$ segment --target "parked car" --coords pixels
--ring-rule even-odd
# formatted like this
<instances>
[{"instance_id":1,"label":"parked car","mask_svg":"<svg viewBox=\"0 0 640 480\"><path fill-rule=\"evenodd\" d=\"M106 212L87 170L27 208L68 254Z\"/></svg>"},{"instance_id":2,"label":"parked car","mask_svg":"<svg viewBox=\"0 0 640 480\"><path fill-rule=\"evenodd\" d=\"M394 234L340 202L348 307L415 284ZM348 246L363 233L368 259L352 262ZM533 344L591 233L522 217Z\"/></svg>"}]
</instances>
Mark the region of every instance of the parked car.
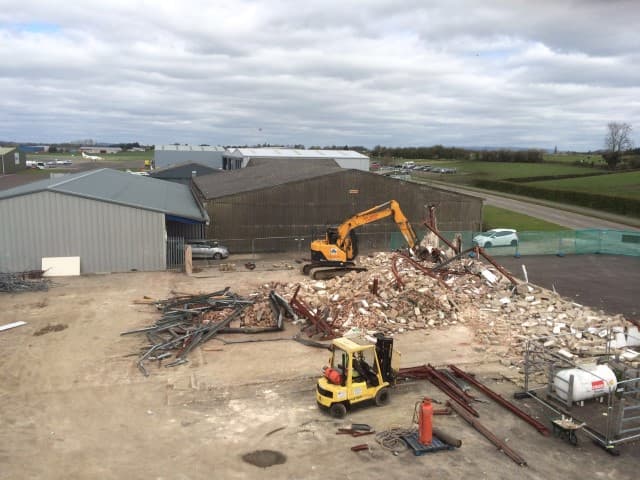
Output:
<instances>
[{"instance_id":1,"label":"parked car","mask_svg":"<svg viewBox=\"0 0 640 480\"><path fill-rule=\"evenodd\" d=\"M473 237L473 243L483 248L488 248L494 246L517 246L519 241L516 230L512 229L502 229L493 229L479 234Z\"/></svg>"},{"instance_id":2,"label":"parked car","mask_svg":"<svg viewBox=\"0 0 640 480\"><path fill-rule=\"evenodd\" d=\"M218 242L211 242L203 240L204 241L189 241L187 244L191 246L192 252L192 258L205 258L221 259L229 257L229 252L227 248L218 244Z\"/></svg>"}]
</instances>

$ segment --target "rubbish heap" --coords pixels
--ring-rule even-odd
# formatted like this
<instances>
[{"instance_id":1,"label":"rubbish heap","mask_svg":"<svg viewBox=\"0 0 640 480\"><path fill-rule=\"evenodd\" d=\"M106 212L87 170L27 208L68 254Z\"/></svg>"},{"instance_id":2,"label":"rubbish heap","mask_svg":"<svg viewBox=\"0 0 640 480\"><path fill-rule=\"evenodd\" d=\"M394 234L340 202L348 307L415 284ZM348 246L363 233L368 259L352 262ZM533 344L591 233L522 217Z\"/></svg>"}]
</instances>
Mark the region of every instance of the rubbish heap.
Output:
<instances>
[{"instance_id":1,"label":"rubbish heap","mask_svg":"<svg viewBox=\"0 0 640 480\"><path fill-rule=\"evenodd\" d=\"M418 264L397 253L377 253L367 257L362 257L360 263L367 268L367 272L353 273L323 281L306 280L277 286L279 293L289 301L294 297L305 302L313 315L324 320L335 337L355 332L369 334L380 332L390 336L412 330L433 330L462 323L473 330L480 344L507 358L521 358L527 338L566 334L557 338L555 347L569 355L584 356L602 354L602 340L606 335L615 337L608 346L620 349L640 345L639 330L620 315L608 315L559 296L554 292L526 283L514 283L497 269L475 258L461 258L438 270L435 264ZM264 289L272 289L274 285L264 285Z\"/></svg>"}]
</instances>

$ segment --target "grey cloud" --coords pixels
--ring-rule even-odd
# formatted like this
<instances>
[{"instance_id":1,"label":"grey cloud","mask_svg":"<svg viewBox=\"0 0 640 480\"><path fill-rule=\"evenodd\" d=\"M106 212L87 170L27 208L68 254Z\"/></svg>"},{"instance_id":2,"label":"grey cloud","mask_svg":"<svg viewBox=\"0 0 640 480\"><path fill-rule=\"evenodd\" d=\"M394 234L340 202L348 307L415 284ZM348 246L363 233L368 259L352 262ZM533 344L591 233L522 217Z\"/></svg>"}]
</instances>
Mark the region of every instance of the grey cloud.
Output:
<instances>
[{"instance_id":1,"label":"grey cloud","mask_svg":"<svg viewBox=\"0 0 640 480\"><path fill-rule=\"evenodd\" d=\"M367 2L221 1L190 0L185 2L88 0L79 5L46 0L26 0L17 8L0 8L0 86L4 94L3 109L13 120L0 122L5 139L53 141L92 137L104 141L180 142L235 144L270 142L316 144L414 145L440 143L462 145L512 145L582 149L599 148L607 121L615 119L637 124L640 117L638 59L638 9L633 2L509 1L371 1ZM43 21L57 27L39 32L14 26Z\"/></svg>"}]
</instances>

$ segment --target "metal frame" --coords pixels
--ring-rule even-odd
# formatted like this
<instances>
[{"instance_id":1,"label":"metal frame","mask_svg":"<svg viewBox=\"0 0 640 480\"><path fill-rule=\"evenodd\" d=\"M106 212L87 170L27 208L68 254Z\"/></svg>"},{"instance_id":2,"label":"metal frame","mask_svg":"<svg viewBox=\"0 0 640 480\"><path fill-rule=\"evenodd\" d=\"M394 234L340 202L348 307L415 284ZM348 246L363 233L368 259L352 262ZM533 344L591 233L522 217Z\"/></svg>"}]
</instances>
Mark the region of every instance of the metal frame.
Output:
<instances>
[{"instance_id":1,"label":"metal frame","mask_svg":"<svg viewBox=\"0 0 640 480\"><path fill-rule=\"evenodd\" d=\"M628 442L640 439L640 377L628 378L618 381L615 389L611 389L604 395L595 399L578 402L571 402L573 390L573 375L567 383L566 390L559 389L568 395L565 401L557 393L558 388L554 383L555 372L567 368L585 369L575 361L560 354L551 346L544 347L545 343L557 345L562 338L569 338L573 334L565 334L546 337L537 337L526 340L524 356L524 393L558 415L572 417L584 423L582 431L602 447L613 453L616 446ZM601 352L598 363L612 366L616 371L622 364L610 348L611 330L607 328L607 335L602 338ZM575 412L575 405L584 406L585 402L597 411L599 418L605 418L604 427L594 425L594 414L589 418L581 418L580 413L587 415L586 408L583 412ZM541 383L534 377L544 374L545 382ZM636 369L634 375L639 375ZM603 406L598 408L598 403Z\"/></svg>"}]
</instances>

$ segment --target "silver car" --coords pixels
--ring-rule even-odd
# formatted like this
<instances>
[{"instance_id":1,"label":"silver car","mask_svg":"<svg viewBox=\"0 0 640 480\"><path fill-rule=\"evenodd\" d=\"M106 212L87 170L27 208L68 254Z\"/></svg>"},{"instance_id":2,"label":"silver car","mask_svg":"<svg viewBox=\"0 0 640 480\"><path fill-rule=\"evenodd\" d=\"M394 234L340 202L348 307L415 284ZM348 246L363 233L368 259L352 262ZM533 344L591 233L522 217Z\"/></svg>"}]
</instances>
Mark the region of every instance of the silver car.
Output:
<instances>
[{"instance_id":1,"label":"silver car","mask_svg":"<svg viewBox=\"0 0 640 480\"><path fill-rule=\"evenodd\" d=\"M187 244L191 246L192 254L192 258L202 258L209 259L207 258L220 259L226 258L230 255L226 247L220 245L216 242L198 241L191 241Z\"/></svg>"}]
</instances>

